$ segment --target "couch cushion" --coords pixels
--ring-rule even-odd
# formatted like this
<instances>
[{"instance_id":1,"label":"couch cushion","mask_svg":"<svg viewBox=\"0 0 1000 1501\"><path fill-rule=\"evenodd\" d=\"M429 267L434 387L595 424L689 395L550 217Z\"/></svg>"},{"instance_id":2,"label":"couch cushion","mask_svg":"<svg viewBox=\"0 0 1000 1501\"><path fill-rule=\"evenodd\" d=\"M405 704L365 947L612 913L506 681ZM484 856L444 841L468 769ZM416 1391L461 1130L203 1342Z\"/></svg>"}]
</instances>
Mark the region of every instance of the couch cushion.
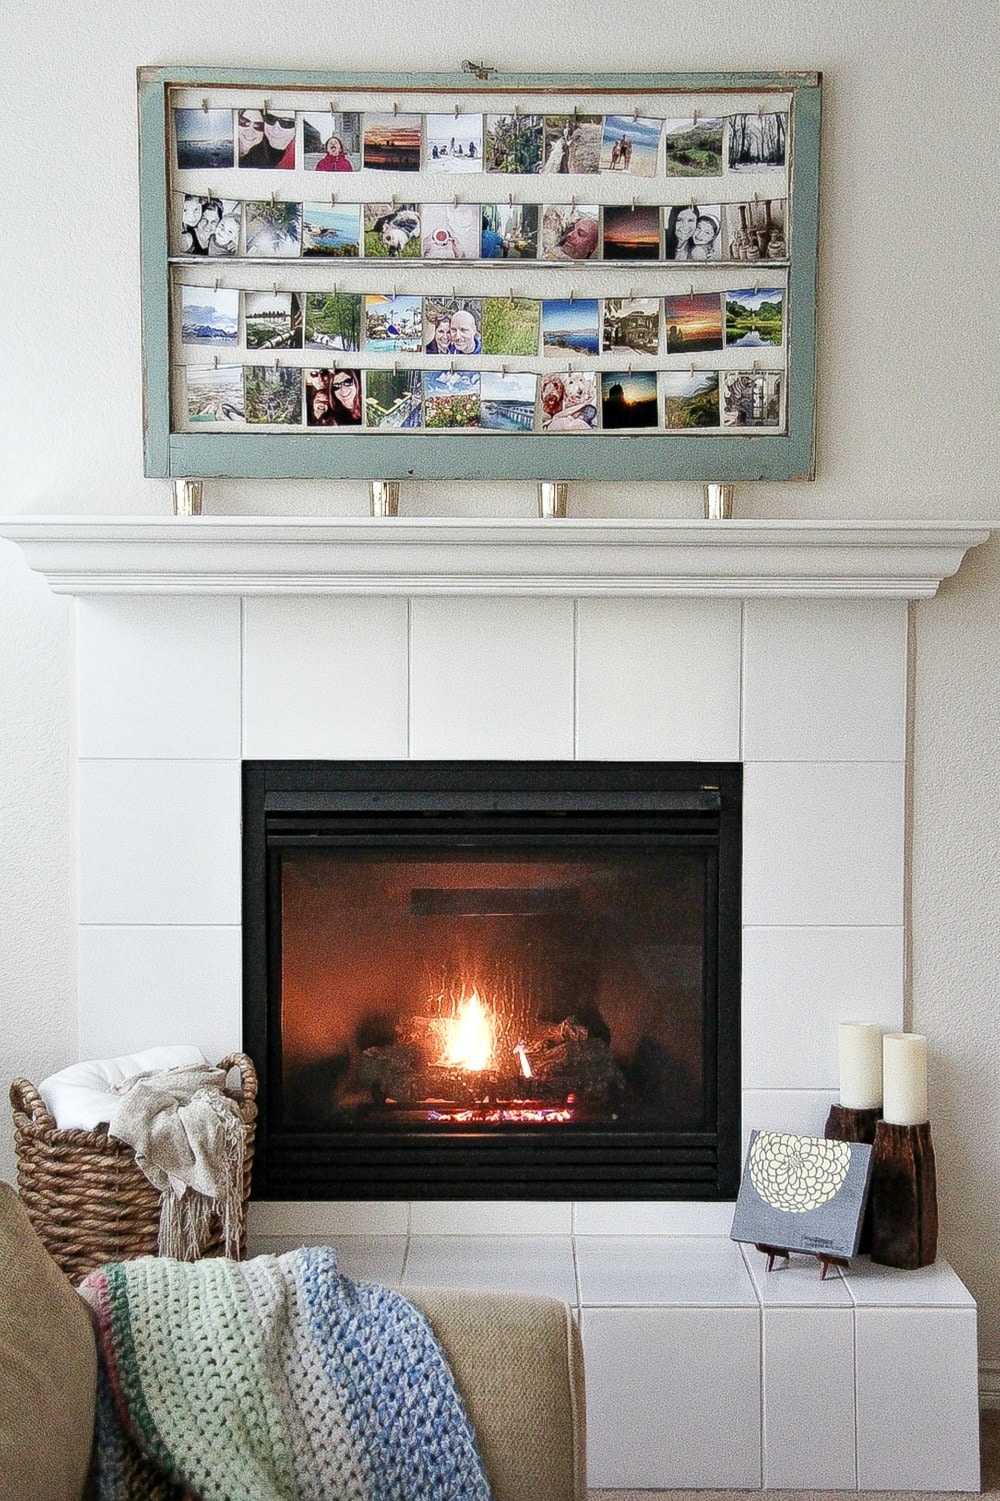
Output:
<instances>
[{"instance_id":1,"label":"couch cushion","mask_svg":"<svg viewBox=\"0 0 1000 1501\"><path fill-rule=\"evenodd\" d=\"M424 1313L445 1353L475 1431L496 1501L584 1501L586 1494L584 1381L579 1333L566 1304L533 1295L404 1287L400 1290Z\"/></svg>"},{"instance_id":2,"label":"couch cushion","mask_svg":"<svg viewBox=\"0 0 1000 1501\"><path fill-rule=\"evenodd\" d=\"M92 1444L97 1350L90 1318L81 1298L44 1249L13 1187L0 1182L0 1501L78 1501L84 1486Z\"/></svg>"}]
</instances>

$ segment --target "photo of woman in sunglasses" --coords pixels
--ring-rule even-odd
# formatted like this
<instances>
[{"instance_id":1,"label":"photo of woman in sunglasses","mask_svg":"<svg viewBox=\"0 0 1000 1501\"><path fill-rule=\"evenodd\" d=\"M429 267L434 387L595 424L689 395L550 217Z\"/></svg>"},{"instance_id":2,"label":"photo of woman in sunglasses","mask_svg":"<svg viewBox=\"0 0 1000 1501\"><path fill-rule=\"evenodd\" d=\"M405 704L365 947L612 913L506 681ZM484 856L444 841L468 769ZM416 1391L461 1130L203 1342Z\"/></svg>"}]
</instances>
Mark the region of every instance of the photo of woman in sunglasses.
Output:
<instances>
[{"instance_id":1,"label":"photo of woman in sunglasses","mask_svg":"<svg viewBox=\"0 0 1000 1501\"><path fill-rule=\"evenodd\" d=\"M307 426L362 425L361 375L358 370L337 368L332 370L306 370L305 375L307 398Z\"/></svg>"},{"instance_id":2,"label":"photo of woman in sunglasses","mask_svg":"<svg viewBox=\"0 0 1000 1501\"><path fill-rule=\"evenodd\" d=\"M295 153L296 117L294 111L243 109L236 111L237 123L238 163L240 167L279 169L295 169Z\"/></svg>"}]
</instances>

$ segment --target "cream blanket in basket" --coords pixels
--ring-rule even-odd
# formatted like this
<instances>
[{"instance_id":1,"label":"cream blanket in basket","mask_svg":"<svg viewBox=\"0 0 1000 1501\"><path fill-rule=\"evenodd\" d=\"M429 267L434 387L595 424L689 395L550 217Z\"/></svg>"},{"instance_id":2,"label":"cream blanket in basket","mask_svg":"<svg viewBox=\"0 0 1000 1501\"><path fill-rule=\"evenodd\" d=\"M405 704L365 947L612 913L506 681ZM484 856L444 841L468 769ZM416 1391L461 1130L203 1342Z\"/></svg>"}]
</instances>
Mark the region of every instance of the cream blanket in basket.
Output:
<instances>
[{"instance_id":1,"label":"cream blanket in basket","mask_svg":"<svg viewBox=\"0 0 1000 1501\"><path fill-rule=\"evenodd\" d=\"M138 1166L161 1195L159 1255L194 1260L208 1242L213 1214L221 1216L225 1255L239 1256L243 1186L245 1131L238 1104L224 1094L225 1072L206 1065L142 1073L114 1085L109 1134L133 1147Z\"/></svg>"}]
</instances>

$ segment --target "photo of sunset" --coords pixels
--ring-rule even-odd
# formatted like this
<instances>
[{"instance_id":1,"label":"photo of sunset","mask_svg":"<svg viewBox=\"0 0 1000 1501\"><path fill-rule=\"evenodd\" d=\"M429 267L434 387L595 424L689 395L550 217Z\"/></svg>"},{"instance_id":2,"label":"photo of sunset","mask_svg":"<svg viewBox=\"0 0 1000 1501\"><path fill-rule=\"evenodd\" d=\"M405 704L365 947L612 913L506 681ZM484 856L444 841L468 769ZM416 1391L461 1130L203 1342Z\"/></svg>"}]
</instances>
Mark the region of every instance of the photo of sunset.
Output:
<instances>
[{"instance_id":1,"label":"photo of sunset","mask_svg":"<svg viewBox=\"0 0 1000 1501\"><path fill-rule=\"evenodd\" d=\"M659 253L660 224L658 207L653 206L606 206L603 211L603 257L608 260L635 260L640 259L657 260Z\"/></svg>"},{"instance_id":2,"label":"photo of sunset","mask_svg":"<svg viewBox=\"0 0 1000 1501\"><path fill-rule=\"evenodd\" d=\"M420 171L422 120L420 115L369 114L365 115L364 158L364 168L397 171Z\"/></svg>"},{"instance_id":3,"label":"photo of sunset","mask_svg":"<svg viewBox=\"0 0 1000 1501\"><path fill-rule=\"evenodd\" d=\"M686 353L721 349L723 345L723 332L721 298L719 293L697 293L671 296L664 298L666 341L667 353Z\"/></svg>"}]
</instances>

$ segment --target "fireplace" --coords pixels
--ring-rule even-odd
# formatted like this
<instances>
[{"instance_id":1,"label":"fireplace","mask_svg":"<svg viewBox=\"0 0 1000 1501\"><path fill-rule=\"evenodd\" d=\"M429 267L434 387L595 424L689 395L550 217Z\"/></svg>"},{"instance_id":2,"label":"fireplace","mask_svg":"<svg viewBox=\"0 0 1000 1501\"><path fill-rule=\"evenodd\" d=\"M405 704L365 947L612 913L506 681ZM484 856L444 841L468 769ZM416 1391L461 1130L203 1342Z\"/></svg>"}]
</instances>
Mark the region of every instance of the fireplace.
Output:
<instances>
[{"instance_id":1,"label":"fireplace","mask_svg":"<svg viewBox=\"0 0 1000 1501\"><path fill-rule=\"evenodd\" d=\"M690 763L318 762L244 762L244 1037L263 1069L255 1193L270 1198L732 1198L739 1171L739 991L741 767Z\"/></svg>"}]
</instances>

